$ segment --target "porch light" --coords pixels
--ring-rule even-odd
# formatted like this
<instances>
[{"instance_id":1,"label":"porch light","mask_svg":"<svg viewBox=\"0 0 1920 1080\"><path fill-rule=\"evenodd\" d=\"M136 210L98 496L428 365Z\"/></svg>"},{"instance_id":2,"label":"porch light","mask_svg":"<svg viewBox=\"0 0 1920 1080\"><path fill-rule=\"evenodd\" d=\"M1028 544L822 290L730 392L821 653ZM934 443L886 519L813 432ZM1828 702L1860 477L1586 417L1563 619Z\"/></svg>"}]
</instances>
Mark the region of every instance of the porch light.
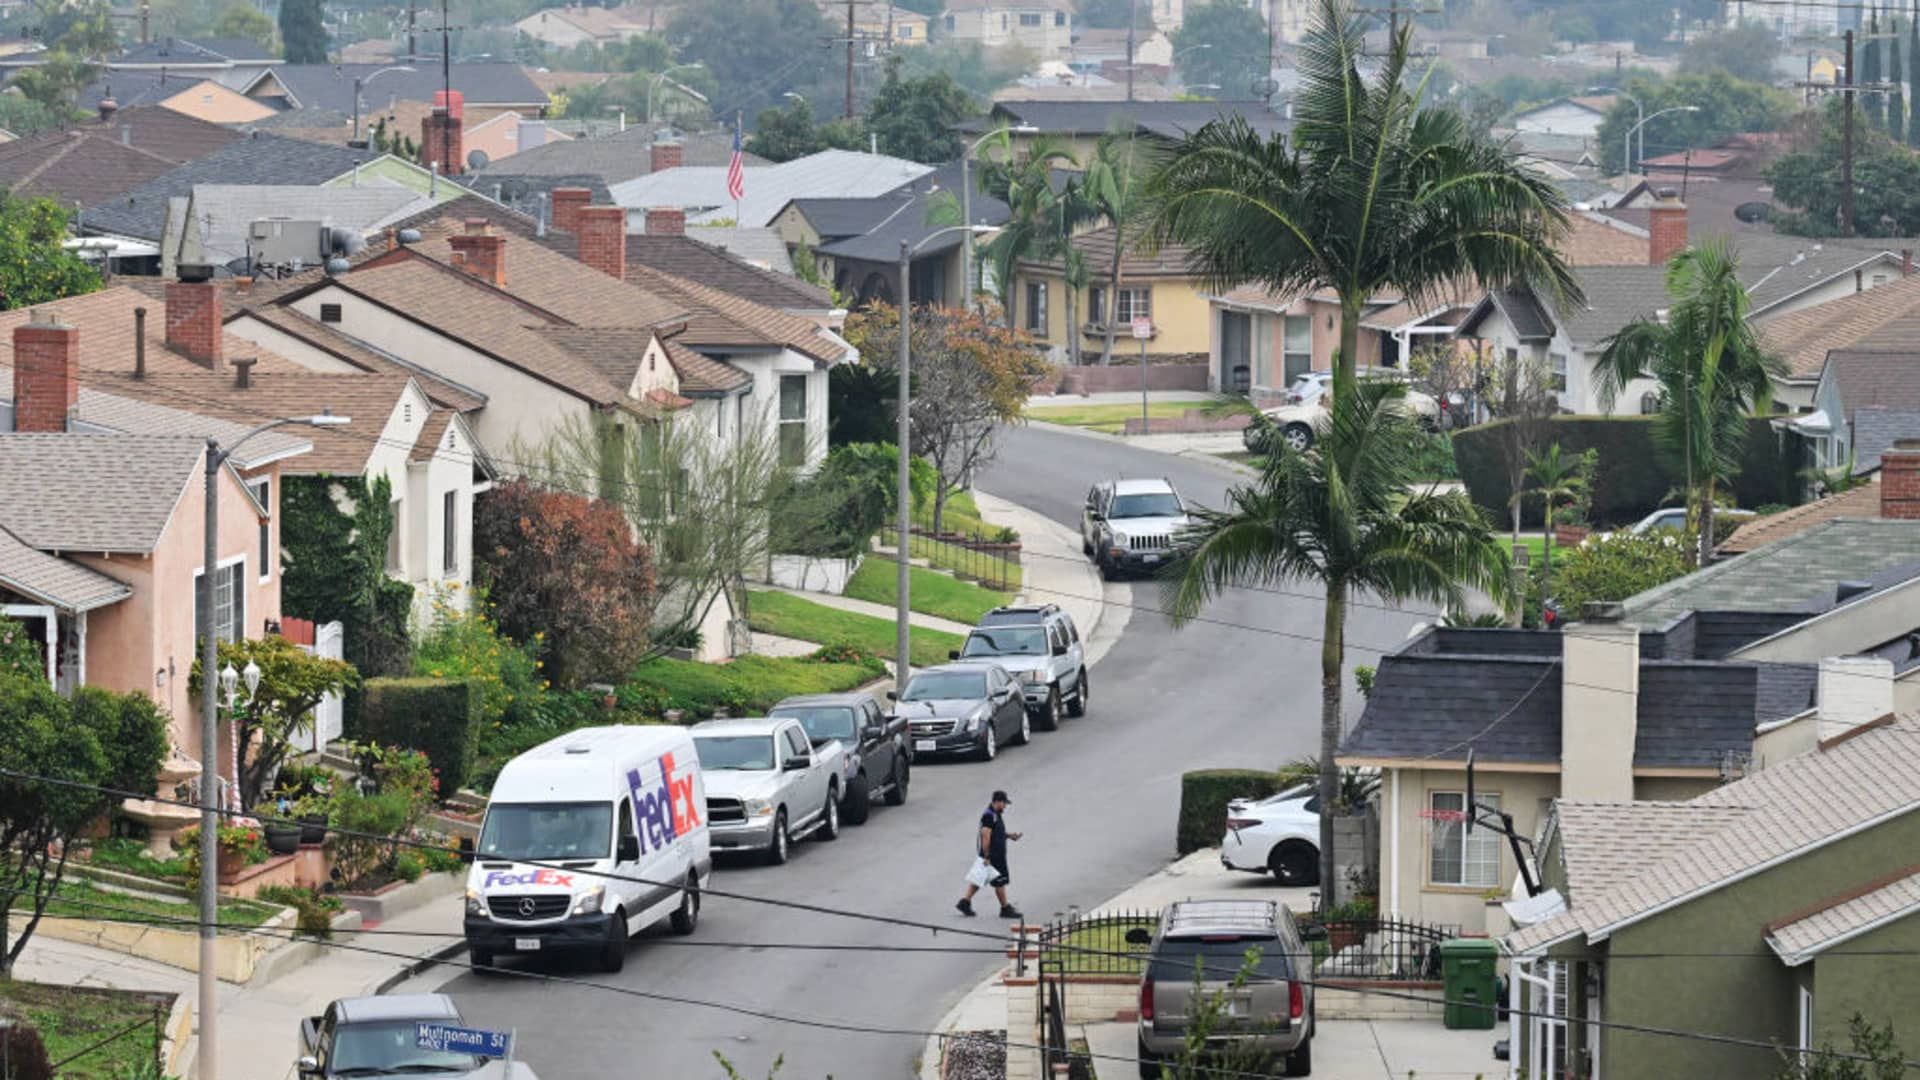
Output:
<instances>
[{"instance_id":1,"label":"porch light","mask_svg":"<svg viewBox=\"0 0 1920 1080\"><path fill-rule=\"evenodd\" d=\"M221 672L219 678L225 696L230 703L234 697L239 679L239 674L230 662Z\"/></svg>"},{"instance_id":2,"label":"porch light","mask_svg":"<svg viewBox=\"0 0 1920 1080\"><path fill-rule=\"evenodd\" d=\"M244 669L242 674L250 699L255 695L262 676L261 669L251 659Z\"/></svg>"}]
</instances>

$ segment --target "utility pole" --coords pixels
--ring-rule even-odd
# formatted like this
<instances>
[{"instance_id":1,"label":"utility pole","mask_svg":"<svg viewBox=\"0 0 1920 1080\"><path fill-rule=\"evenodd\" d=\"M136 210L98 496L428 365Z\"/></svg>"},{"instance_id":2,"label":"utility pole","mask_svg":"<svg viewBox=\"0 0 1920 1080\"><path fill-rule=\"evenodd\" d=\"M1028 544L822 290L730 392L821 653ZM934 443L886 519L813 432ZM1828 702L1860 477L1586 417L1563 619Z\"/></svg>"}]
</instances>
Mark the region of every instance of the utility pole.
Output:
<instances>
[{"instance_id":1,"label":"utility pole","mask_svg":"<svg viewBox=\"0 0 1920 1080\"><path fill-rule=\"evenodd\" d=\"M443 89L446 93L446 106L450 113L452 108L450 73L451 54L450 41L450 20L448 0L442 0L442 45Z\"/></svg>"},{"instance_id":2,"label":"utility pole","mask_svg":"<svg viewBox=\"0 0 1920 1080\"><path fill-rule=\"evenodd\" d=\"M846 40L845 99L844 116L850 119L855 116L855 53L856 41L855 18L855 0L847 0Z\"/></svg>"},{"instance_id":3,"label":"utility pole","mask_svg":"<svg viewBox=\"0 0 1920 1080\"><path fill-rule=\"evenodd\" d=\"M416 32L417 14L417 0L409 0L408 7L407 38L407 58L410 62L417 57L417 36Z\"/></svg>"},{"instance_id":4,"label":"utility pole","mask_svg":"<svg viewBox=\"0 0 1920 1080\"><path fill-rule=\"evenodd\" d=\"M1841 211L1842 215L1841 230L1843 237L1852 237L1854 226L1855 196L1853 178L1855 94L1853 90L1855 81L1854 57L1855 34L1850 28L1844 34L1845 90L1843 97L1844 105Z\"/></svg>"},{"instance_id":5,"label":"utility pole","mask_svg":"<svg viewBox=\"0 0 1920 1080\"><path fill-rule=\"evenodd\" d=\"M1268 85L1268 80L1272 80L1275 63L1276 45L1276 7L1278 0L1268 0L1266 12L1267 18L1267 46L1266 69L1263 74L1262 85Z\"/></svg>"},{"instance_id":6,"label":"utility pole","mask_svg":"<svg viewBox=\"0 0 1920 1080\"><path fill-rule=\"evenodd\" d=\"M1129 20L1126 53L1126 101L1130 102L1134 100L1136 29L1138 6L1137 0L1129 0Z\"/></svg>"}]
</instances>

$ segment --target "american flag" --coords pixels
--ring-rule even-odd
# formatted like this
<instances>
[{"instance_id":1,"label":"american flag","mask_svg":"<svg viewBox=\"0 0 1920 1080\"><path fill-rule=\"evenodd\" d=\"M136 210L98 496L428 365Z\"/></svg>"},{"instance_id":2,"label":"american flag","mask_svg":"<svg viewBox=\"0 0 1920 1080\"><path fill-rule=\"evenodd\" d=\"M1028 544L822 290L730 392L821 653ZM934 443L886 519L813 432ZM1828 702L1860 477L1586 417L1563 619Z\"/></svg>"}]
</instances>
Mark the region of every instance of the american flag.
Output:
<instances>
[{"instance_id":1,"label":"american flag","mask_svg":"<svg viewBox=\"0 0 1920 1080\"><path fill-rule=\"evenodd\" d=\"M727 190L730 198L737 203L744 196L744 173L743 152L739 122L737 118L733 139L732 152L726 176Z\"/></svg>"}]
</instances>

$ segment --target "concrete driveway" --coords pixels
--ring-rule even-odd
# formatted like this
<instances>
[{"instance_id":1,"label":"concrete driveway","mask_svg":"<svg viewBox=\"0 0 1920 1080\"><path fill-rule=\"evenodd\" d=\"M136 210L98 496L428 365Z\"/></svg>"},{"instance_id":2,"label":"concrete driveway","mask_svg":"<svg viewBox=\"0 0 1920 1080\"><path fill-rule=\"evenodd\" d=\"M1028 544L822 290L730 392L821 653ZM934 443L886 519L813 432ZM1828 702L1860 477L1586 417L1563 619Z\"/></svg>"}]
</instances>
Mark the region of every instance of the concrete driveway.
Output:
<instances>
[{"instance_id":1,"label":"concrete driveway","mask_svg":"<svg viewBox=\"0 0 1920 1080\"><path fill-rule=\"evenodd\" d=\"M1493 1059L1492 1044L1504 1035L1504 1027L1490 1031L1450 1031L1436 1021L1409 1020L1323 1021L1314 1041L1314 1077L1329 1080L1489 1080L1506 1075L1506 1063ZM1133 1024L1088 1025L1084 1031L1101 1080L1138 1076L1135 1054L1136 1036Z\"/></svg>"}]
</instances>

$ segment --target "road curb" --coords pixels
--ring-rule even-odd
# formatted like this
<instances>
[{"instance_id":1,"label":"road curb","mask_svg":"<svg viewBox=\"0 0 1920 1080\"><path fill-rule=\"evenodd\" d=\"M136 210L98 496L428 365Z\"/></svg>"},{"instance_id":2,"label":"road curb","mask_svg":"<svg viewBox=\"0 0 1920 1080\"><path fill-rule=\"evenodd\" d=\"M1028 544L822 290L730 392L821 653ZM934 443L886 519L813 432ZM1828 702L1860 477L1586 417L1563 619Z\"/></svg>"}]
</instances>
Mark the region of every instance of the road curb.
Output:
<instances>
[{"instance_id":1,"label":"road curb","mask_svg":"<svg viewBox=\"0 0 1920 1080\"><path fill-rule=\"evenodd\" d=\"M1140 445L1134 437L1118 436L1074 426L1029 419L1025 421L1028 426L1048 432L1124 446L1144 452L1157 453L1192 461L1241 476L1257 475L1257 471L1245 464L1227 460L1216 454L1194 449L1169 450Z\"/></svg>"},{"instance_id":2,"label":"road curb","mask_svg":"<svg viewBox=\"0 0 1920 1080\"><path fill-rule=\"evenodd\" d=\"M438 948L425 955L410 961L396 972L381 981L372 992L375 996L387 994L396 987L446 960L452 959L467 950L466 942L462 940Z\"/></svg>"}]
</instances>

